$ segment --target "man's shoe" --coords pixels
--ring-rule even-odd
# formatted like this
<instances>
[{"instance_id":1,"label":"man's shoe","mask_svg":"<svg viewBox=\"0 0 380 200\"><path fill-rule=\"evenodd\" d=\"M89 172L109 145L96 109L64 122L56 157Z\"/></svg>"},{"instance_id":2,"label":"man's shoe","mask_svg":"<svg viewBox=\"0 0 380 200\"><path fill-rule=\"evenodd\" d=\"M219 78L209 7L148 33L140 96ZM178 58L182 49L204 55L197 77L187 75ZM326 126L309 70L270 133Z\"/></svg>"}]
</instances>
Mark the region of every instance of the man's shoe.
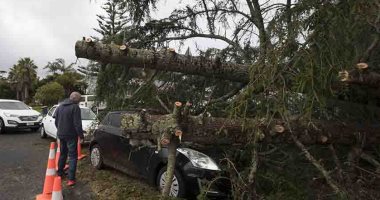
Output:
<instances>
[{"instance_id":1,"label":"man's shoe","mask_svg":"<svg viewBox=\"0 0 380 200\"><path fill-rule=\"evenodd\" d=\"M67 185L68 186L73 186L77 183L76 182L72 180L68 180Z\"/></svg>"}]
</instances>

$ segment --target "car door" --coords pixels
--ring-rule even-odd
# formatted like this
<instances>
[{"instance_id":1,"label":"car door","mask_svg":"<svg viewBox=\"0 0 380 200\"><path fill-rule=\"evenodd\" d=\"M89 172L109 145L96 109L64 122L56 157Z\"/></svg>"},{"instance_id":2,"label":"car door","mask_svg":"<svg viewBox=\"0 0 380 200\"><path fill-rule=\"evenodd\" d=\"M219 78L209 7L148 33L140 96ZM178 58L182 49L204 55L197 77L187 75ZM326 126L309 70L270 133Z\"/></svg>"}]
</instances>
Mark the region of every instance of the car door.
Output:
<instances>
[{"instance_id":1,"label":"car door","mask_svg":"<svg viewBox=\"0 0 380 200\"><path fill-rule=\"evenodd\" d=\"M137 170L131 162L130 158L131 156L131 146L129 143L129 138L128 138L123 134L123 130L121 127L121 113L115 113L111 115L110 116L110 125L107 132L112 133L112 144L115 144L113 145L111 155L112 153L112 158L117 162L119 169L120 169L133 176L138 176Z\"/></svg>"},{"instance_id":2,"label":"car door","mask_svg":"<svg viewBox=\"0 0 380 200\"><path fill-rule=\"evenodd\" d=\"M51 136L55 136L56 134L55 120L53 117L54 114L57 107L58 106L53 106L49 111L47 114L43 123L44 123L44 128L46 133Z\"/></svg>"},{"instance_id":3,"label":"car door","mask_svg":"<svg viewBox=\"0 0 380 200\"><path fill-rule=\"evenodd\" d=\"M128 145L130 150L130 154L128 157L128 161L130 165L129 167L131 171L132 170L136 171L139 175L139 176L143 176L143 177L147 175L149 168L149 164L151 159L153 155L157 149L156 145L153 144L156 143L145 139L138 139L130 138L132 139L128 139L129 143ZM134 135L138 136L139 132L136 133L135 124L132 124L130 130L127 130L127 132L133 132L133 136ZM131 115L130 117L132 118L137 115L135 114L137 113L124 113L127 115ZM122 137L128 137L128 134L124 133Z\"/></svg>"},{"instance_id":4,"label":"car door","mask_svg":"<svg viewBox=\"0 0 380 200\"><path fill-rule=\"evenodd\" d=\"M138 171L138 174L143 177L147 176L149 171L150 163L152 157L155 153L157 149L157 147L155 146L147 145L146 142L140 142L138 145L132 148L131 149L130 161L133 166L132 168Z\"/></svg>"}]
</instances>

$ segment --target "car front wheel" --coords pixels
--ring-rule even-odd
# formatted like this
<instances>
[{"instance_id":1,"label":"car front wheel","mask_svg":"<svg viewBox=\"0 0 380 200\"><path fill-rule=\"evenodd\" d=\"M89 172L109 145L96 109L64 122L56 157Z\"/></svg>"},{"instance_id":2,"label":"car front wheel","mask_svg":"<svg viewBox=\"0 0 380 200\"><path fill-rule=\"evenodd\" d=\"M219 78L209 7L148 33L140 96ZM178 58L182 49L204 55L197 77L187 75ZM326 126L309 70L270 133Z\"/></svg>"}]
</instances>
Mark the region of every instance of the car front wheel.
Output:
<instances>
[{"instance_id":1,"label":"car front wheel","mask_svg":"<svg viewBox=\"0 0 380 200\"><path fill-rule=\"evenodd\" d=\"M91 162L92 166L96 168L97 169L102 169L104 165L103 162L103 160L102 155L100 149L98 145L94 145L91 149L90 158L91 158Z\"/></svg>"},{"instance_id":2,"label":"car front wheel","mask_svg":"<svg viewBox=\"0 0 380 200\"><path fill-rule=\"evenodd\" d=\"M4 124L2 119L0 117L0 134L4 133Z\"/></svg>"},{"instance_id":3,"label":"car front wheel","mask_svg":"<svg viewBox=\"0 0 380 200\"><path fill-rule=\"evenodd\" d=\"M40 131L40 137L42 138L46 138L47 136L43 125L42 124Z\"/></svg>"},{"instance_id":4,"label":"car front wheel","mask_svg":"<svg viewBox=\"0 0 380 200\"><path fill-rule=\"evenodd\" d=\"M176 170L175 169L170 191L169 196L174 197L185 197L185 183L180 173ZM162 193L164 188L165 187L166 179L166 172L167 168L165 165L159 172L156 181L156 183L159 188L159 189Z\"/></svg>"}]
</instances>

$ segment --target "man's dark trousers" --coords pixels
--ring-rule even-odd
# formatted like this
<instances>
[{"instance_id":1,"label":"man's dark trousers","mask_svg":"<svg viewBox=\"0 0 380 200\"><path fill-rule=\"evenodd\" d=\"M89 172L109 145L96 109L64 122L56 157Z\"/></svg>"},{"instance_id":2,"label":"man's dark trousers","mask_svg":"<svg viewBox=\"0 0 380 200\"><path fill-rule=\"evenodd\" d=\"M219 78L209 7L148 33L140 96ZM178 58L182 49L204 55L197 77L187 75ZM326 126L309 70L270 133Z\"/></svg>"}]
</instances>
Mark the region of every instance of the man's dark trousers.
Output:
<instances>
[{"instance_id":1,"label":"man's dark trousers","mask_svg":"<svg viewBox=\"0 0 380 200\"><path fill-rule=\"evenodd\" d=\"M77 152L77 142L78 142L77 138L69 138L65 139L64 138L60 139L60 155L57 174L61 177L64 173L64 168L66 163L67 157L68 155L69 159L69 164L68 179L71 180L75 181L76 168L77 164L78 153Z\"/></svg>"}]
</instances>

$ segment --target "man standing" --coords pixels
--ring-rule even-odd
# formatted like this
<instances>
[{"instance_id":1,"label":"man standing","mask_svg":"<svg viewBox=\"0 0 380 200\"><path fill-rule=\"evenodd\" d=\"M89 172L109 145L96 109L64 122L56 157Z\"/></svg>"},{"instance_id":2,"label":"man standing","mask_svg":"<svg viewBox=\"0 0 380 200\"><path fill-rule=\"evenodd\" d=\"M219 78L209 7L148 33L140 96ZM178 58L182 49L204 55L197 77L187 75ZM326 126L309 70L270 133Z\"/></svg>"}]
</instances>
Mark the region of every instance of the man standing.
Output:
<instances>
[{"instance_id":1,"label":"man standing","mask_svg":"<svg viewBox=\"0 0 380 200\"><path fill-rule=\"evenodd\" d=\"M81 111L78 104L81 98L81 94L77 92L72 92L69 99L67 99L59 105L54 115L55 119L55 125L57 128L57 136L60 141L60 152L61 152L58 164L58 169L57 173L60 177L64 175L64 168L68 155L69 157L69 165L68 180L67 185L71 186L75 185L75 176L76 172L77 160L78 155L77 150L78 136L82 141L84 137L83 133L81 117Z\"/></svg>"}]
</instances>

